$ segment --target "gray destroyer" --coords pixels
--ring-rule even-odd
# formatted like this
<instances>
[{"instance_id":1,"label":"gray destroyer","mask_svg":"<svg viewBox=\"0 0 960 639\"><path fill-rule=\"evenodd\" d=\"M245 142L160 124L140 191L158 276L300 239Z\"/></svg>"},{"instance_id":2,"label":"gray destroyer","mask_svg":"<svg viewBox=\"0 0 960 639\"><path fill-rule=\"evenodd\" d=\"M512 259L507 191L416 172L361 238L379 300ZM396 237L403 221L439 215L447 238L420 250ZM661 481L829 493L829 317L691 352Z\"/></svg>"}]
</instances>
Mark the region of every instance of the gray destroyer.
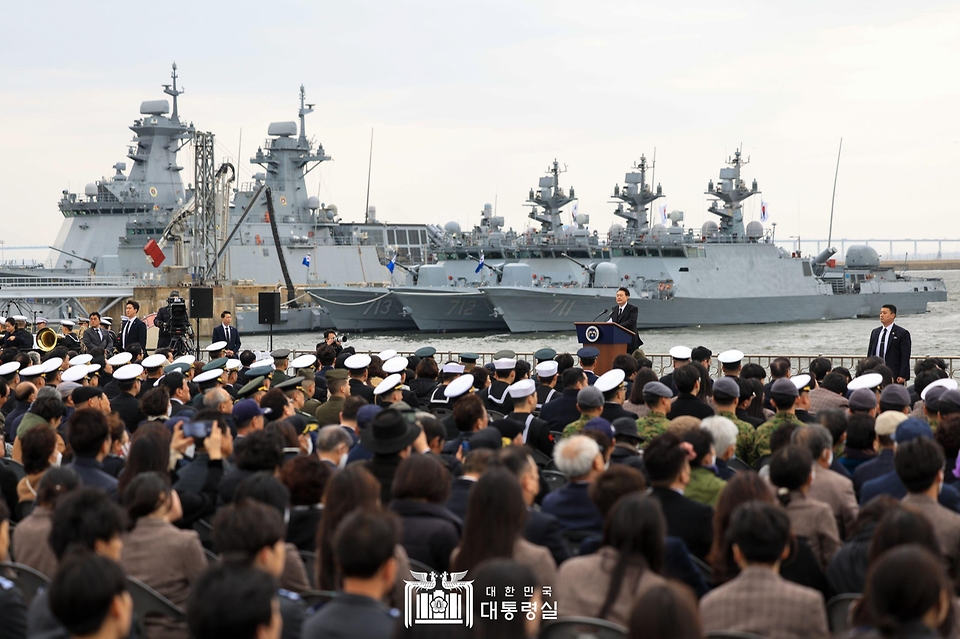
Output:
<instances>
[{"instance_id":1,"label":"gray destroyer","mask_svg":"<svg viewBox=\"0 0 960 639\"><path fill-rule=\"evenodd\" d=\"M832 258L836 249L828 249L813 259L792 255L774 244L772 235L756 220L744 226L742 202L758 192L755 180L749 188L740 176L745 162L738 151L721 171L718 185L710 181L706 193L714 199L708 209L720 222L706 221L699 233L682 228L682 212L670 213L670 226L650 225L646 206L662 193L647 186L644 167L627 174L625 187L615 186L613 196L623 202L614 213L627 221L626 228L615 224L603 249L590 248L590 259L579 261L582 268L572 281L545 283L534 278L532 265L524 262L504 266L504 284L480 289L513 332L570 331L574 322L606 319L616 288L624 286L631 290L631 302L639 308L638 329L685 326L810 321L875 316L885 302L897 305L899 313L924 313L928 303L947 300L943 279L907 277L889 268L882 268L877 251L864 245L849 248L844 266L837 266Z\"/></svg>"}]
</instances>

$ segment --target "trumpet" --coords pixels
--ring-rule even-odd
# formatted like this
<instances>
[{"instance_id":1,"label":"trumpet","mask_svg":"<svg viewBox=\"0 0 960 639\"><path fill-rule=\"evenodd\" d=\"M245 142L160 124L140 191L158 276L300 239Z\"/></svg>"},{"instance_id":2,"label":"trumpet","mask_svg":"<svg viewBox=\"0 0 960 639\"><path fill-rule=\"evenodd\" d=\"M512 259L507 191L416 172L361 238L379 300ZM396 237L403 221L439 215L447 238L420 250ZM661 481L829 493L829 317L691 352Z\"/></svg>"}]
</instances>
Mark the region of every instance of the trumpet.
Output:
<instances>
[{"instance_id":1,"label":"trumpet","mask_svg":"<svg viewBox=\"0 0 960 639\"><path fill-rule=\"evenodd\" d=\"M36 342L39 349L44 352L48 352L54 349L58 345L59 337L53 329L49 327L45 327L38 332L36 336Z\"/></svg>"}]
</instances>

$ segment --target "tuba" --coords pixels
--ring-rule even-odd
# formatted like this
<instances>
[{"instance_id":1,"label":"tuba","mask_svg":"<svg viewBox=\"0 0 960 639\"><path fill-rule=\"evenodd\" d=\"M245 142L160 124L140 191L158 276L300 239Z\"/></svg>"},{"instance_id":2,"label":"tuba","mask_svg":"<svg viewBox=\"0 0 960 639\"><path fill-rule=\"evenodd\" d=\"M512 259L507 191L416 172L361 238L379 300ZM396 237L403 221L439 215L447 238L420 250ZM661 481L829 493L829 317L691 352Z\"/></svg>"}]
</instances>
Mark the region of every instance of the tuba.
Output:
<instances>
[{"instance_id":1,"label":"tuba","mask_svg":"<svg viewBox=\"0 0 960 639\"><path fill-rule=\"evenodd\" d=\"M37 332L36 339L37 347L44 352L48 352L54 349L57 345L59 337L51 327L46 327Z\"/></svg>"}]
</instances>

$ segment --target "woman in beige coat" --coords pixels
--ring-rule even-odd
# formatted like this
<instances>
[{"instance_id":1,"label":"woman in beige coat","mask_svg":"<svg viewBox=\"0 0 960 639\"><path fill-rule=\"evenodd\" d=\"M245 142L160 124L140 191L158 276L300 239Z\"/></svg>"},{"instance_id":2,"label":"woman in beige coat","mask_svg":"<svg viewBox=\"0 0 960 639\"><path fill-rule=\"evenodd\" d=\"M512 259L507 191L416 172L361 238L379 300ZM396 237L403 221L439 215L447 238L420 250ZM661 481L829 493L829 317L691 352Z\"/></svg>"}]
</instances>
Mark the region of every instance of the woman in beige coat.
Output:
<instances>
[{"instance_id":1,"label":"woman in beige coat","mask_svg":"<svg viewBox=\"0 0 960 639\"><path fill-rule=\"evenodd\" d=\"M597 553L569 559L560 566L557 576L556 598L559 603L558 615L596 617L628 627L631 612L640 597L652 587L665 584L665 580L658 574L662 567L665 523L658 501L639 492L622 497L615 505L605 521L602 545Z\"/></svg>"},{"instance_id":2,"label":"woman in beige coat","mask_svg":"<svg viewBox=\"0 0 960 639\"><path fill-rule=\"evenodd\" d=\"M130 521L131 531L124 537L121 564L129 576L140 580L177 605L185 609L190 589L208 567L198 534L194 531L180 530L171 523L181 518L182 512L178 494L171 489L167 478L157 473L149 472L136 476L125 489L123 499ZM174 622L168 619L148 617L145 625L149 639L187 639L189 633L185 623Z\"/></svg>"}]
</instances>

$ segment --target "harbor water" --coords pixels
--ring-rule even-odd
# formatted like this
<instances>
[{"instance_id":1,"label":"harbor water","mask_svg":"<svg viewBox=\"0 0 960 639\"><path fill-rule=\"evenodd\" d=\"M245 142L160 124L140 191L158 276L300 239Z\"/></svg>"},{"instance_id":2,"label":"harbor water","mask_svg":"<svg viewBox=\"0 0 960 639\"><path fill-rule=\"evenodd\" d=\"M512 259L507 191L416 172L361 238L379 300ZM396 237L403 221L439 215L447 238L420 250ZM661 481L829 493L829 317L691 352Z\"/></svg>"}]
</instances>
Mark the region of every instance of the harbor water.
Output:
<instances>
[{"instance_id":1,"label":"harbor water","mask_svg":"<svg viewBox=\"0 0 960 639\"><path fill-rule=\"evenodd\" d=\"M876 317L814 322L752 325L748 324L664 329L640 332L646 353L664 353L677 344L709 347L716 353L733 348L752 354L865 354L870 332L880 321ZM347 335L345 345L353 346L358 352L378 351L390 348L408 352L429 344L442 352L472 351L481 353L509 349L519 352L530 352L549 346L560 352L573 352L579 347L572 326L570 332L511 334L446 333L436 334L413 332ZM942 277L947 287L949 301L929 304L929 312L921 315L901 315L896 322L911 332L914 355L960 356L960 271L938 271L923 271L920 276ZM311 351L322 338L321 332L274 335L274 346ZM267 349L269 340L266 335L243 337L244 348ZM210 336L205 336L200 342L207 345ZM610 306L614 304L611 290Z\"/></svg>"}]
</instances>

